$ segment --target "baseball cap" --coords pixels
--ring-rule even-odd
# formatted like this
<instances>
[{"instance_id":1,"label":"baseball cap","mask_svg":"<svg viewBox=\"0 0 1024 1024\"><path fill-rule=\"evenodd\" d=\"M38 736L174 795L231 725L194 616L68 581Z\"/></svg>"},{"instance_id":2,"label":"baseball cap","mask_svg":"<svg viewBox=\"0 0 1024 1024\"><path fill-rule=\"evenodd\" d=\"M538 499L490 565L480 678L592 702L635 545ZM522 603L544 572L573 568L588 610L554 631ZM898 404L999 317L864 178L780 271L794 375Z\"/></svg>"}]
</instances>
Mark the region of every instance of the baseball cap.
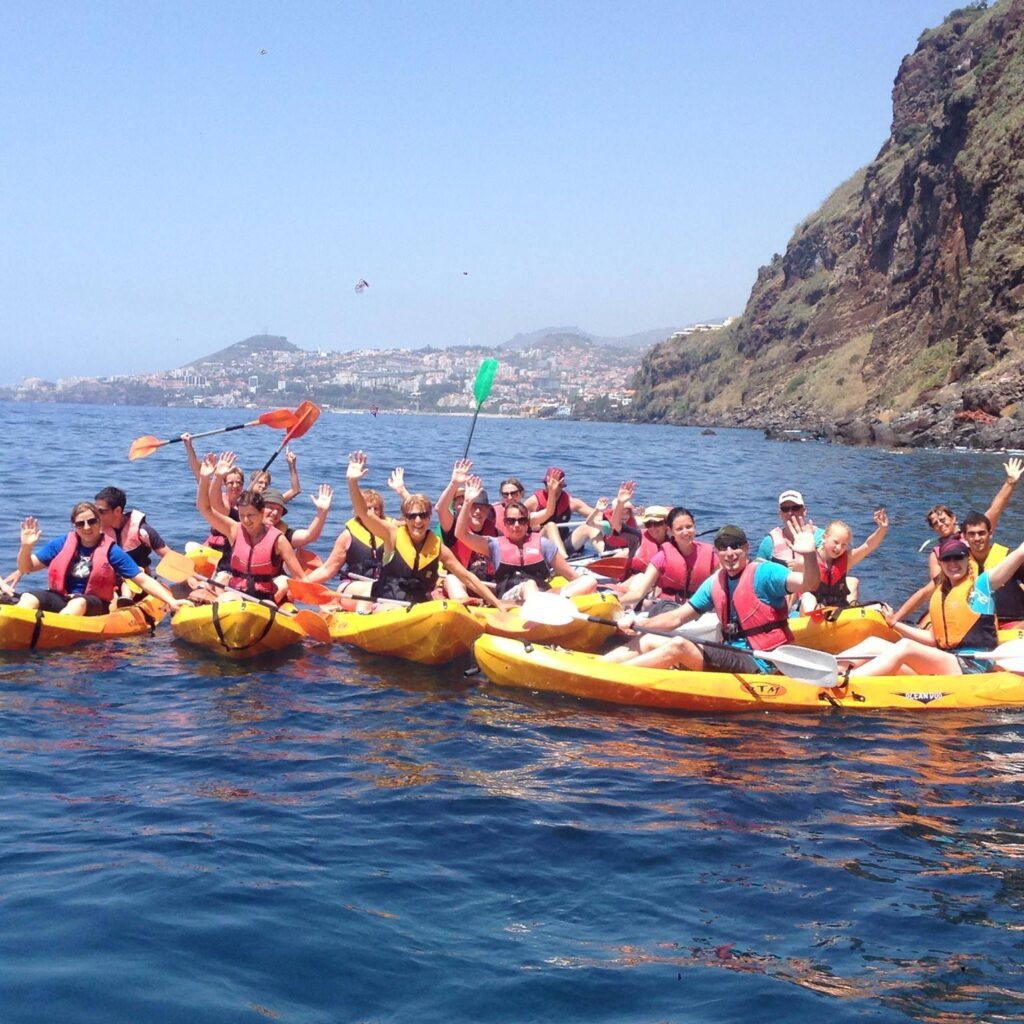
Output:
<instances>
[{"instance_id":1,"label":"baseball cap","mask_svg":"<svg viewBox=\"0 0 1024 1024\"><path fill-rule=\"evenodd\" d=\"M749 543L747 537L743 529L735 525L724 525L718 531L714 539L714 545L716 548L728 545L741 545Z\"/></svg>"},{"instance_id":2,"label":"baseball cap","mask_svg":"<svg viewBox=\"0 0 1024 1024\"><path fill-rule=\"evenodd\" d=\"M938 559L942 561L949 559L958 559L966 557L970 554L970 549L960 536L955 536L944 539L939 546Z\"/></svg>"},{"instance_id":3,"label":"baseball cap","mask_svg":"<svg viewBox=\"0 0 1024 1024\"><path fill-rule=\"evenodd\" d=\"M791 503L804 506L805 504L802 494L798 490L790 489L781 493L778 500L780 506L787 503Z\"/></svg>"}]
</instances>

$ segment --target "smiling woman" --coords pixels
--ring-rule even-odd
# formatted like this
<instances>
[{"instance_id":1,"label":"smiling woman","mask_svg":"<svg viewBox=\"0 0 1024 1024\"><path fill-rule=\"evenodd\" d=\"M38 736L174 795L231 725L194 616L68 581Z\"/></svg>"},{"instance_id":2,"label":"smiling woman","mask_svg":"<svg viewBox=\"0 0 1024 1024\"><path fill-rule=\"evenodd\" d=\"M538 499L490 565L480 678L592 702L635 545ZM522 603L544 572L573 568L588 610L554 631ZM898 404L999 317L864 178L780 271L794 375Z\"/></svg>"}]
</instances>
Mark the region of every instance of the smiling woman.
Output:
<instances>
[{"instance_id":1,"label":"smiling woman","mask_svg":"<svg viewBox=\"0 0 1024 1024\"><path fill-rule=\"evenodd\" d=\"M118 579L133 579L144 590L176 608L182 605L161 583L145 574L112 538L103 533L99 509L92 502L78 502L71 511L72 531L47 543L36 554L31 550L43 536L37 518L29 516L22 522L18 558L18 570L27 573L49 566L48 589L23 591L17 603L20 607L77 616L101 615L110 612Z\"/></svg>"}]
</instances>

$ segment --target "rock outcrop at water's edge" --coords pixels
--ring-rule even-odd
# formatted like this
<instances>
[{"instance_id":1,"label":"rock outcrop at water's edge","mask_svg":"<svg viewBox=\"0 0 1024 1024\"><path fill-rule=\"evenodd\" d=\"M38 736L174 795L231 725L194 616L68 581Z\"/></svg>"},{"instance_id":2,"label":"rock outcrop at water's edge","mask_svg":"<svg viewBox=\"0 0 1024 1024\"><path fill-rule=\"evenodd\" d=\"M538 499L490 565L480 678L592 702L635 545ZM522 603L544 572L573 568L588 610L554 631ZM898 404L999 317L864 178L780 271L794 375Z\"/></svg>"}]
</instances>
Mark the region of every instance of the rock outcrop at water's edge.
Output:
<instances>
[{"instance_id":1,"label":"rock outcrop at water's edge","mask_svg":"<svg viewBox=\"0 0 1024 1024\"><path fill-rule=\"evenodd\" d=\"M1024 447L1024 0L1005 0L987 9L978 4L953 12L940 27L923 32L915 52L903 60L894 84L892 131L875 160L842 185L798 227L785 252L760 269L743 316L724 329L696 337L675 337L649 352L636 378L637 398L625 413L631 420L762 427L774 432L801 430L846 442L912 446L961 445L990 448Z\"/></svg>"}]
</instances>

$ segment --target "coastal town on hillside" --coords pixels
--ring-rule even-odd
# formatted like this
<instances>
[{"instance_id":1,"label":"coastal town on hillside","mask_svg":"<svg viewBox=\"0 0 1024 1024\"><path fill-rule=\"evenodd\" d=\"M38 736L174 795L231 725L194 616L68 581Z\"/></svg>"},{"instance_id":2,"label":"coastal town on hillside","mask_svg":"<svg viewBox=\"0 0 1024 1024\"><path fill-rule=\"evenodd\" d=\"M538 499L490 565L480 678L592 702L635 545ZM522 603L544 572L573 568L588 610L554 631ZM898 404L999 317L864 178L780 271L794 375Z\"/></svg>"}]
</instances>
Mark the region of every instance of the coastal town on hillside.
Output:
<instances>
[{"instance_id":1,"label":"coastal town on hillside","mask_svg":"<svg viewBox=\"0 0 1024 1024\"><path fill-rule=\"evenodd\" d=\"M648 347L600 344L583 335L553 332L518 347L463 346L446 348L350 350L345 352L301 349L279 336L258 335L176 369L143 374L100 377L28 378L17 387L0 389L0 400L175 406L229 407L314 400L327 409L420 412L462 413L473 407L473 382L483 359L496 357L500 365L488 399L487 412L511 416L569 417L579 404L605 403L612 408L630 405L633 397L632 380ZM720 327L720 322L697 324L671 336L679 337Z\"/></svg>"}]
</instances>

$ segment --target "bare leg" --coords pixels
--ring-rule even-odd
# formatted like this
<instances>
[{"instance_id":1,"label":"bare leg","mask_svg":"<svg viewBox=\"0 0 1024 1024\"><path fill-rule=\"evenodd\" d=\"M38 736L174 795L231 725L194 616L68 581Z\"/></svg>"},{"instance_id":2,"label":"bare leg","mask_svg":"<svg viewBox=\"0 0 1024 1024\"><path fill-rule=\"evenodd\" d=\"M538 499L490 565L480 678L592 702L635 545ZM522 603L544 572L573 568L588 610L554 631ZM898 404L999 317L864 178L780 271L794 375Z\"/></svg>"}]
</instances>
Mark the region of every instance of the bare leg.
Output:
<instances>
[{"instance_id":1,"label":"bare leg","mask_svg":"<svg viewBox=\"0 0 1024 1024\"><path fill-rule=\"evenodd\" d=\"M33 610L37 610L40 605L38 598L33 595L24 592L19 598L17 606Z\"/></svg>"},{"instance_id":2,"label":"bare leg","mask_svg":"<svg viewBox=\"0 0 1024 1024\"><path fill-rule=\"evenodd\" d=\"M454 574L450 573L445 576L443 588L446 596L453 600L461 602L465 602L470 596L464 584Z\"/></svg>"},{"instance_id":3,"label":"bare leg","mask_svg":"<svg viewBox=\"0 0 1024 1024\"><path fill-rule=\"evenodd\" d=\"M859 588L860 584L859 578L855 577L847 576L846 580L849 594L848 601L849 605L858 604L860 600Z\"/></svg>"},{"instance_id":4,"label":"bare leg","mask_svg":"<svg viewBox=\"0 0 1024 1024\"><path fill-rule=\"evenodd\" d=\"M921 644L907 637L889 646L891 650L850 671L852 676L881 676L899 674L904 667L910 668L919 675L961 675L962 671L955 656L947 652Z\"/></svg>"},{"instance_id":5,"label":"bare leg","mask_svg":"<svg viewBox=\"0 0 1024 1024\"><path fill-rule=\"evenodd\" d=\"M70 599L64 607L59 613L60 615L77 616L85 616L87 609L87 603L84 596L78 596Z\"/></svg>"},{"instance_id":6,"label":"bare leg","mask_svg":"<svg viewBox=\"0 0 1024 1024\"><path fill-rule=\"evenodd\" d=\"M596 577L592 575L580 575L575 579L565 584L559 591L560 595L566 597L578 596L591 593L597 590L598 585L598 581Z\"/></svg>"},{"instance_id":7,"label":"bare leg","mask_svg":"<svg viewBox=\"0 0 1024 1024\"><path fill-rule=\"evenodd\" d=\"M699 648L686 638L677 637L666 640L651 649L644 650L645 642L641 642L641 653L627 660L626 664L638 667L663 668L681 668L697 671L703 670L704 665L703 656Z\"/></svg>"}]
</instances>

